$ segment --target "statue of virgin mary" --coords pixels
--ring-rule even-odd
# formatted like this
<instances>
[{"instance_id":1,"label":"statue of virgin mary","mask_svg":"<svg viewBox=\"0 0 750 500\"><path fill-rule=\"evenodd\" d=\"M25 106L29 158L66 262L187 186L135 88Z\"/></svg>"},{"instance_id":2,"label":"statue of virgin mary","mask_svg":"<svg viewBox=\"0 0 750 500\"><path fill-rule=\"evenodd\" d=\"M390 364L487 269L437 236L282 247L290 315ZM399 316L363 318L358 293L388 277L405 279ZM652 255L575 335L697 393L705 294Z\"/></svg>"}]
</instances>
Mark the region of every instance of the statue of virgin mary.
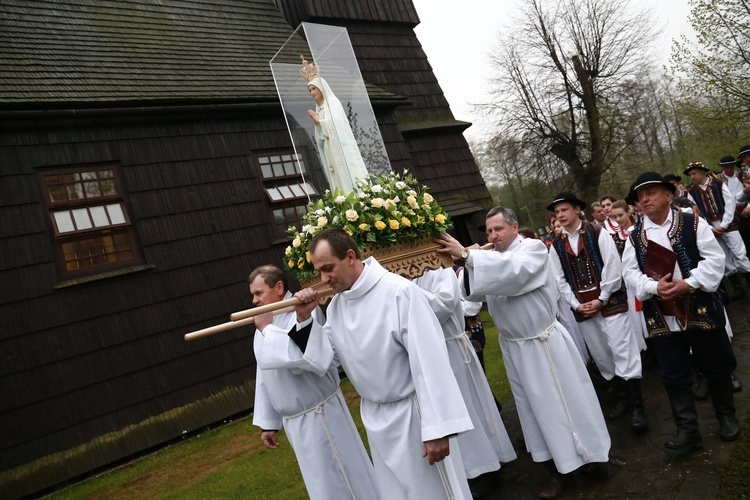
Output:
<instances>
[{"instance_id":1,"label":"statue of virgin mary","mask_svg":"<svg viewBox=\"0 0 750 500\"><path fill-rule=\"evenodd\" d=\"M308 81L308 90L316 105L315 110L309 109L308 114L315 125L315 139L323 166L332 191L336 188L340 188L345 194L353 191L356 185L356 179L364 179L368 173L345 111L341 103L323 78L317 76Z\"/></svg>"}]
</instances>

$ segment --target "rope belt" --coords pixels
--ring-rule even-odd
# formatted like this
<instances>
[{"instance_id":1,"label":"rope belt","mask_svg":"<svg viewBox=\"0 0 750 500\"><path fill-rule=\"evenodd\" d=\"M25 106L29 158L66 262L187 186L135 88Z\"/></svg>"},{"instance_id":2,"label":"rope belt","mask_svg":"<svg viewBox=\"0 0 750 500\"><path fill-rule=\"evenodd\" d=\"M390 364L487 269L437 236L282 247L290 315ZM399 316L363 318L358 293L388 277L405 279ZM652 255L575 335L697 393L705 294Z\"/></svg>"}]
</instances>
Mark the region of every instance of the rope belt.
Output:
<instances>
[{"instance_id":1,"label":"rope belt","mask_svg":"<svg viewBox=\"0 0 750 500\"><path fill-rule=\"evenodd\" d=\"M497 431L491 415L489 404L486 397L486 391L481 387L476 378L473 370L470 366L467 370L470 376L476 393L479 399L486 418L487 429L491 436L497 435ZM471 354L475 352L468 335L462 332L461 334L451 337L446 338L446 341L456 341L461 351L465 364L470 365L476 355Z\"/></svg>"},{"instance_id":2,"label":"rope belt","mask_svg":"<svg viewBox=\"0 0 750 500\"><path fill-rule=\"evenodd\" d=\"M582 442L576 429L557 374L547 342L549 336L559 323L555 320L552 324L539 334L531 337L521 338L512 338L500 337L504 340L511 342L518 342L537 339L541 340L544 346L550 368L552 372L554 380L563 404L572 432L574 446L578 455L582 457L585 461L589 461L589 455Z\"/></svg>"},{"instance_id":3,"label":"rope belt","mask_svg":"<svg viewBox=\"0 0 750 500\"><path fill-rule=\"evenodd\" d=\"M447 500L455 500L455 496L452 490L449 479L446 472L445 467L444 461L434 463L437 469L442 483L447 496ZM414 404L417 411L418 416L421 423L421 409L417 398L416 393L412 393L411 396Z\"/></svg>"},{"instance_id":4,"label":"rope belt","mask_svg":"<svg viewBox=\"0 0 750 500\"><path fill-rule=\"evenodd\" d=\"M332 436L324 415L323 407L341 391L340 386L339 385L333 393L312 407L296 414L289 416L282 416L286 420L290 420L295 419L309 413L313 412L317 414L330 444L333 453L348 489L353 499L357 499L356 498L342 460Z\"/></svg>"}]
</instances>

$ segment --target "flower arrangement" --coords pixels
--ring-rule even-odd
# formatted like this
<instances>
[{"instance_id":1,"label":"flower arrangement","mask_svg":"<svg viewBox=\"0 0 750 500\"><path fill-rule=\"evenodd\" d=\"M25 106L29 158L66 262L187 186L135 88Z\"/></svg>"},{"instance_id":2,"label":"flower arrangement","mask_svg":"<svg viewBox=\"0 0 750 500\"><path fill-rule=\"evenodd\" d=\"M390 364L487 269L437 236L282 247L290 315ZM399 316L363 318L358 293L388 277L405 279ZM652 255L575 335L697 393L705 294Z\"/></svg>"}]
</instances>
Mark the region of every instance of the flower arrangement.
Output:
<instances>
[{"instance_id":1,"label":"flower arrangement","mask_svg":"<svg viewBox=\"0 0 750 500\"><path fill-rule=\"evenodd\" d=\"M424 238L436 237L445 233L453 224L428 191L426 186L420 186L411 173L405 170L402 174L396 173L364 179L358 179L355 190L345 195L338 188L333 192L326 190L322 198L309 203L307 213L303 218L303 226L301 231L289 226L288 233L293 237L292 244L285 249L285 269L302 281L318 275L310 261L309 244L316 232L331 227L341 228L352 235L361 250L380 248L402 241L418 241Z\"/></svg>"}]
</instances>

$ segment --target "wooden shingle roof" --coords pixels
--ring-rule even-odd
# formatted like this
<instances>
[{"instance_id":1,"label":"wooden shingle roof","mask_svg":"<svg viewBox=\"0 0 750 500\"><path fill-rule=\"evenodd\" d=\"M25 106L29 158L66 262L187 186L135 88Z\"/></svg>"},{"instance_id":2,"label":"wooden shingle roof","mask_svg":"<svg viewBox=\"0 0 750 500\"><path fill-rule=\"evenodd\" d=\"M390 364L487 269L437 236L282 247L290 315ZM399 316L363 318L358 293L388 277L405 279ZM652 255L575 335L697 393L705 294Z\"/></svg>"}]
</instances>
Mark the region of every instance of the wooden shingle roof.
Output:
<instances>
[{"instance_id":1,"label":"wooden shingle roof","mask_svg":"<svg viewBox=\"0 0 750 500\"><path fill-rule=\"evenodd\" d=\"M261 102L278 100L268 62L293 32L273 0L3 0L0 5L0 108L15 109L98 106L115 103L123 106L213 102Z\"/></svg>"}]
</instances>

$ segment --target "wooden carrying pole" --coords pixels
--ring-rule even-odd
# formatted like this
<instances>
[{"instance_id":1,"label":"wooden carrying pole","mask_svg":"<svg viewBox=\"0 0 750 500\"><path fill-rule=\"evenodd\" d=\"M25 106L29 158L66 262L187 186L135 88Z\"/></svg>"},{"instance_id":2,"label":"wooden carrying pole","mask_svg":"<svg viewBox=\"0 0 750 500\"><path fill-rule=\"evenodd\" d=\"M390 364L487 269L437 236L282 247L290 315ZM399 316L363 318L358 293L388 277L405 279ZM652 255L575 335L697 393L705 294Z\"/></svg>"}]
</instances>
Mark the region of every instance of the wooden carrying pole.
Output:
<instances>
[{"instance_id":1,"label":"wooden carrying pole","mask_svg":"<svg viewBox=\"0 0 750 500\"><path fill-rule=\"evenodd\" d=\"M232 321L209 327L186 334L183 338L187 341L190 341L242 326L254 323L255 319L254 316L246 319L238 321ZM275 315L293 311L295 306L290 306L284 308L272 311Z\"/></svg>"},{"instance_id":2,"label":"wooden carrying pole","mask_svg":"<svg viewBox=\"0 0 750 500\"><path fill-rule=\"evenodd\" d=\"M231 314L230 318L234 322L249 318L269 312L273 312L279 309L289 307L294 307L302 303L295 297L289 299L262 306L249 309L237 312ZM334 294L333 289L328 288L318 292L318 297L321 298L329 296Z\"/></svg>"}]
</instances>

